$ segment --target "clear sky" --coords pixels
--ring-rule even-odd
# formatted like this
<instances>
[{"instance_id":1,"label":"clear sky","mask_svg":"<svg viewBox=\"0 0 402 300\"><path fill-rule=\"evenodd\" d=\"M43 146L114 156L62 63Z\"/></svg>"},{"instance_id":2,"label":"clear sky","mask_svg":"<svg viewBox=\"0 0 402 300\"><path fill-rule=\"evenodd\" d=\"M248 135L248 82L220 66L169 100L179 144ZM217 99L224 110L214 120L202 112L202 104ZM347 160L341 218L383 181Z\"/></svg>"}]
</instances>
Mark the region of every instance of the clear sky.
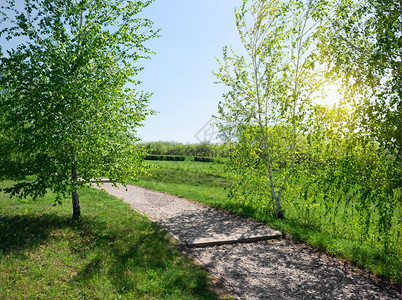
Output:
<instances>
[{"instance_id":1,"label":"clear sky","mask_svg":"<svg viewBox=\"0 0 402 300\"><path fill-rule=\"evenodd\" d=\"M143 83L140 87L145 91L153 92L150 107L159 112L156 116L150 116L146 122L144 127L139 129L140 137L145 141L175 141L185 143L194 143L204 139L204 126L217 111L217 106L221 96L225 91L225 86L214 84L215 78L211 72L218 69L218 63L216 57L222 58L222 50L225 45L233 44L236 49L241 47L235 23L234 8L241 6L242 0L157 0L144 10L143 15L154 21L155 28L161 28L161 37L146 44L157 53L149 60L140 62L145 68L138 77Z\"/></svg>"}]
</instances>

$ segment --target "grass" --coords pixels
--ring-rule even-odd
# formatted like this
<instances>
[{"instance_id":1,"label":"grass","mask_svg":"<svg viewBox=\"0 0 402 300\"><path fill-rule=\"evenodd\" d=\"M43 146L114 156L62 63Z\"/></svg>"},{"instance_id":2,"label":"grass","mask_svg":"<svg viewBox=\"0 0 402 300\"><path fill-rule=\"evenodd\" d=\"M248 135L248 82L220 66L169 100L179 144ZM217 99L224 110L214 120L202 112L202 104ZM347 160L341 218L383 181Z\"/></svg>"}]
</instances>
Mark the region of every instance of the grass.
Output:
<instances>
[{"instance_id":1,"label":"grass","mask_svg":"<svg viewBox=\"0 0 402 300\"><path fill-rule=\"evenodd\" d=\"M78 298L99 299L218 299L212 291L207 273L189 259L183 256L167 233L141 215L130 209L128 204L103 192L92 189L84 189L79 191L83 218L78 222L71 219L71 208L70 201L66 200L62 205L52 206L54 195L50 194L35 201L22 201L11 199L0 193L0 299L74 299Z\"/></svg>"},{"instance_id":2,"label":"grass","mask_svg":"<svg viewBox=\"0 0 402 300\"><path fill-rule=\"evenodd\" d=\"M230 180L223 175L223 165L211 163L193 162L153 161L154 166L151 170L151 176L143 177L132 183L151 189L169 193L197 201L264 222L290 235L296 240L308 243L329 254L345 259L354 265L367 270L379 276L394 282L401 283L401 258L399 254L390 255L356 241L340 237L305 224L305 220L300 220L296 218L276 219L269 214L260 207L251 203L247 205L227 198Z\"/></svg>"}]
</instances>

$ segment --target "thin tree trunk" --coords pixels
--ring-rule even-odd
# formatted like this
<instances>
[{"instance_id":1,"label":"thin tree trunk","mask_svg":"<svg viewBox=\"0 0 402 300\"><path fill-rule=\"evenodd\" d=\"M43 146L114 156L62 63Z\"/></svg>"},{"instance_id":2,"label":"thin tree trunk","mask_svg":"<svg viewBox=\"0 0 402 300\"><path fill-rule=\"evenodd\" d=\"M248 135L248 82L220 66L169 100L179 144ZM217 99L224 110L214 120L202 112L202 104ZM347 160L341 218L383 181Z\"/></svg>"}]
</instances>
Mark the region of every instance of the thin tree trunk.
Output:
<instances>
[{"instance_id":1,"label":"thin tree trunk","mask_svg":"<svg viewBox=\"0 0 402 300\"><path fill-rule=\"evenodd\" d=\"M72 196L73 214L73 219L80 219L81 213L80 215L80 210L79 197L75 182L76 182L77 178L77 173L75 168L73 166L72 171L72 177L73 187Z\"/></svg>"},{"instance_id":2,"label":"thin tree trunk","mask_svg":"<svg viewBox=\"0 0 402 300\"><path fill-rule=\"evenodd\" d=\"M78 192L79 191L75 190L73 192L72 190L72 195L73 213L73 219L80 219L80 208Z\"/></svg>"},{"instance_id":3,"label":"thin tree trunk","mask_svg":"<svg viewBox=\"0 0 402 300\"><path fill-rule=\"evenodd\" d=\"M275 201L277 209L276 213L276 217L280 219L284 218L284 216L281 205L280 197L276 196Z\"/></svg>"},{"instance_id":4,"label":"thin tree trunk","mask_svg":"<svg viewBox=\"0 0 402 300\"><path fill-rule=\"evenodd\" d=\"M284 215L282 210L280 197L281 193L280 193L277 195L275 191L273 175L272 168L271 164L268 161L269 177L271 189L271 194L274 201L273 203L274 213L277 218L284 218Z\"/></svg>"}]
</instances>

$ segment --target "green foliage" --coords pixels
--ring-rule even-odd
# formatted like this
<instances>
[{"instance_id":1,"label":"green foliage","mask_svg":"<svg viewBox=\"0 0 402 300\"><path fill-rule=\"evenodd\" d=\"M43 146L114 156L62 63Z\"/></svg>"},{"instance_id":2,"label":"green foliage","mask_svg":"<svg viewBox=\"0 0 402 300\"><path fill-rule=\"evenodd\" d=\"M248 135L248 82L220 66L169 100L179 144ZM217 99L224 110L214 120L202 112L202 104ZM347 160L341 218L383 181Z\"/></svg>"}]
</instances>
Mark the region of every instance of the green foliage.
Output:
<instances>
[{"instance_id":1,"label":"green foliage","mask_svg":"<svg viewBox=\"0 0 402 300\"><path fill-rule=\"evenodd\" d=\"M67 299L72 298L81 299L218 299L210 290L211 285L207 273L189 259L183 256L166 232L143 216L130 209L128 204L103 192L92 189L80 190L82 207L85 209L87 217L79 222L70 219L70 208L65 204L49 207L48 201L56 195L50 193L34 202L30 201L25 203L16 199L10 199L0 192L0 299ZM13 185L8 180L7 185Z\"/></svg>"},{"instance_id":2,"label":"green foliage","mask_svg":"<svg viewBox=\"0 0 402 300\"><path fill-rule=\"evenodd\" d=\"M197 157L199 156L193 157L178 156L170 155L147 155L146 157L145 155L145 160L150 160L169 161L183 161L188 160L186 161L206 162L213 162L215 161L220 162L224 161L216 158L206 157Z\"/></svg>"},{"instance_id":3,"label":"green foliage","mask_svg":"<svg viewBox=\"0 0 402 300\"><path fill-rule=\"evenodd\" d=\"M144 157L146 158L144 159L149 160L158 160L175 161L183 161L187 158L185 156L181 156L167 155L148 155Z\"/></svg>"},{"instance_id":4,"label":"green foliage","mask_svg":"<svg viewBox=\"0 0 402 300\"><path fill-rule=\"evenodd\" d=\"M312 126L314 130L309 134L308 141L310 145L310 158L303 162L305 173L298 173L303 179L300 190L300 198L309 199L314 208L312 212L315 216L322 215L321 222L311 222L311 224L320 228L328 227L329 233L361 241L373 247L377 247L385 253L399 251L401 234L400 227L401 221L399 212L401 204L400 193L400 183L401 173L400 164L395 153L375 142L359 128L359 124L356 120L357 116L343 106L330 108L323 107L316 113L317 118ZM348 223L347 227L340 229L337 222ZM342 215L343 220L339 220Z\"/></svg>"},{"instance_id":5,"label":"green foliage","mask_svg":"<svg viewBox=\"0 0 402 300\"><path fill-rule=\"evenodd\" d=\"M401 183L401 86L401 40L400 31L401 25L400 2L387 0L371 1L358 1L340 0L318 5L316 17L323 21L318 33L319 41L316 45L320 52L320 61L328 66L330 79L341 82L343 99L339 105L329 108L317 106L309 124L309 142L311 158L307 167L308 179L304 184L306 192L302 192L305 197L319 199L324 207L317 212L332 224L331 234L340 234L338 225L340 214L350 225L341 234L379 248L385 253L398 252L401 234L400 229Z\"/></svg>"},{"instance_id":6,"label":"green foliage","mask_svg":"<svg viewBox=\"0 0 402 300\"><path fill-rule=\"evenodd\" d=\"M401 58L401 3L397 0L366 0L360 1L342 0L323 2L320 12L317 16L325 21L319 31L320 39L318 46L321 61L326 64L332 75L332 79L340 81L343 86L343 91L349 103L353 105L359 124L374 141L400 155L401 151Z\"/></svg>"},{"instance_id":7,"label":"green foliage","mask_svg":"<svg viewBox=\"0 0 402 300\"><path fill-rule=\"evenodd\" d=\"M227 155L224 145L216 144L205 143L191 144L185 144L174 142L168 142L158 141L156 142L148 142L142 144L148 153L152 155L171 155L176 156L197 157L226 157Z\"/></svg>"},{"instance_id":8,"label":"green foliage","mask_svg":"<svg viewBox=\"0 0 402 300\"><path fill-rule=\"evenodd\" d=\"M203 162L214 162L214 158L208 157L194 157L194 161Z\"/></svg>"},{"instance_id":9,"label":"green foliage","mask_svg":"<svg viewBox=\"0 0 402 300\"><path fill-rule=\"evenodd\" d=\"M136 143L138 139L135 130L150 112L147 107L150 95L134 90L138 82L133 79L141 69L136 62L151 53L143 44L158 34L152 30L150 20L138 18L138 14L152 1L125 1L121 0L107 1L52 1L38 0L25 2L24 11L17 11L13 1L9 0L3 8L11 26L5 27L7 23L2 22L2 38L11 39L21 36L28 40L1 56L0 97L1 116L0 131L0 179L15 178L20 182L5 190L12 195L41 197L50 189L60 195L73 192L73 201L78 205L78 196L74 194L79 187L88 184L91 180L106 177L115 182L123 183L129 178L135 178L143 169L142 165L143 151ZM79 217L79 205L74 207L74 217ZM32 180L22 180L28 176Z\"/></svg>"},{"instance_id":10,"label":"green foliage","mask_svg":"<svg viewBox=\"0 0 402 300\"><path fill-rule=\"evenodd\" d=\"M215 74L221 83L230 88L219 105L219 118L221 122L221 131L227 136L226 132L233 132L237 139L228 140L232 165L230 171L239 175L234 187L237 192L232 195L249 199L248 193L253 194L258 193L257 199L270 197L273 204L273 213L279 217L283 217L282 204L282 195L294 170L298 155L300 138L306 131L306 120L311 112L312 101L319 93L322 87L323 71L315 65L316 53L314 46L314 32L316 25L312 19L313 8L310 1L291 1L284 3L277 1L244 1L242 6L236 10L236 23L246 55L237 55L232 47L229 52L226 46L223 51L223 61L219 61L220 69ZM281 175L274 179L273 170L280 165ZM264 200L264 205L268 206L268 201Z\"/></svg>"}]
</instances>

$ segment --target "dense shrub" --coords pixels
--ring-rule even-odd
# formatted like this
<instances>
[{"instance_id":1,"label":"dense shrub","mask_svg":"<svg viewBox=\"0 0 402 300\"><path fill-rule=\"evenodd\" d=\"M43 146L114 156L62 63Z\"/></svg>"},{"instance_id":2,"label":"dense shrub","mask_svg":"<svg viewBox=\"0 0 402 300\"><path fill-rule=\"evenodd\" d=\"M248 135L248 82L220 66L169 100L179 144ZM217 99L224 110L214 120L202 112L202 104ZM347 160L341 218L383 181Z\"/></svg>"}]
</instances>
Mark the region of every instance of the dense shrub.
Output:
<instances>
[{"instance_id":1,"label":"dense shrub","mask_svg":"<svg viewBox=\"0 0 402 300\"><path fill-rule=\"evenodd\" d=\"M183 161L187 158L185 156L181 156L167 155L148 155L144 158L147 160L154 160L171 161Z\"/></svg>"},{"instance_id":2,"label":"dense shrub","mask_svg":"<svg viewBox=\"0 0 402 300\"><path fill-rule=\"evenodd\" d=\"M194 161L203 162L214 162L214 159L210 157L200 157L196 156L195 158L194 156Z\"/></svg>"},{"instance_id":3,"label":"dense shrub","mask_svg":"<svg viewBox=\"0 0 402 300\"><path fill-rule=\"evenodd\" d=\"M166 142L158 141L156 142L151 142L143 143L143 145L149 155L168 156L174 156L197 157L201 157L218 158L227 157L227 151L225 145L219 144L200 143L198 144L185 144L174 142Z\"/></svg>"}]
</instances>

